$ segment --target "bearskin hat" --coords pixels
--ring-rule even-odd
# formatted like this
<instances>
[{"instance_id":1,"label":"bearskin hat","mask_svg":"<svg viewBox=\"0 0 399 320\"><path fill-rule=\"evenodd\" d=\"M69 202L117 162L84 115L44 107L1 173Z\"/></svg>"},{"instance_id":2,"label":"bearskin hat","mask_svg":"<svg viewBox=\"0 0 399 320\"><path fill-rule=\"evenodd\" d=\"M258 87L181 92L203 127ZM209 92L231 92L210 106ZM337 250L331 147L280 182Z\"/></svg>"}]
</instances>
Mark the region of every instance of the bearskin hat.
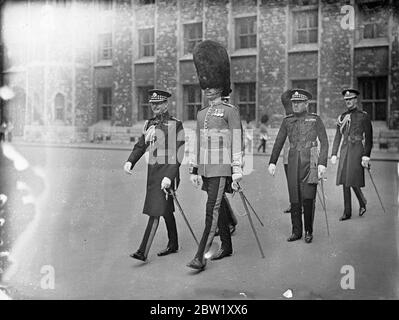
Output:
<instances>
[{"instance_id":1,"label":"bearskin hat","mask_svg":"<svg viewBox=\"0 0 399 320\"><path fill-rule=\"evenodd\" d=\"M230 72L230 63L227 51L220 43L210 40L206 40L196 45L193 52L193 58L200 84L201 89L212 88L222 88L222 96L227 96L231 93Z\"/></svg>"},{"instance_id":2,"label":"bearskin hat","mask_svg":"<svg viewBox=\"0 0 399 320\"><path fill-rule=\"evenodd\" d=\"M292 91L291 89L286 91L281 95L281 101L284 107L286 115L289 115L293 113L291 98L292 96Z\"/></svg>"}]
</instances>

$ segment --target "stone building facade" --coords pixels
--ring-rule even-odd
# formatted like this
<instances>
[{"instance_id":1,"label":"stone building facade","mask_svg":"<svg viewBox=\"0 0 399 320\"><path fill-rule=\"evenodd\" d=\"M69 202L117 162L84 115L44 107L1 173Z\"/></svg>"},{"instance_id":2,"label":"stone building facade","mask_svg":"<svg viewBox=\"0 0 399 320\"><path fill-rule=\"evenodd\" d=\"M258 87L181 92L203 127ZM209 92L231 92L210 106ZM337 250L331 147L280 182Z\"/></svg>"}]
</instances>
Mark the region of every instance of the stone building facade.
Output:
<instances>
[{"instance_id":1,"label":"stone building facade","mask_svg":"<svg viewBox=\"0 0 399 320\"><path fill-rule=\"evenodd\" d=\"M191 52L196 43L204 39L217 40L228 49L231 59L232 92L230 102L240 107L242 118L258 123L263 114L268 114L271 127L278 127L284 114L280 99L281 92L291 87L305 88L313 93L311 109L322 117L328 128L334 128L337 115L346 109L340 91L346 87L357 87L361 91L363 108L370 113L377 130L387 130L395 125L395 115L399 115L399 10L397 1L389 0L134 0L94 1L37 1L31 0L14 5L12 1L5 1L2 8L4 61L3 82L14 90L16 97L7 103L3 103L3 115L13 120L16 134L26 140L65 141L73 142L102 140L117 143L134 141L144 122L151 114L147 100L147 91L153 87L171 91L170 108L172 114L185 121L187 127L193 126L197 110L204 101L198 83Z\"/></svg>"}]
</instances>

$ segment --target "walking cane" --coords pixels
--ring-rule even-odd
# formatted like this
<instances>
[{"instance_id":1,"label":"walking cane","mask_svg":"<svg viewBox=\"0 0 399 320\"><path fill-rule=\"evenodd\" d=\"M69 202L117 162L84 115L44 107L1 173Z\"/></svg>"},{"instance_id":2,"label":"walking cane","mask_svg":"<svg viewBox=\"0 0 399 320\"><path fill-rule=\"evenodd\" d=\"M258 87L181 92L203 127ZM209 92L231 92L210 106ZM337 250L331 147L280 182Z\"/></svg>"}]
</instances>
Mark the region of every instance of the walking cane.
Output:
<instances>
[{"instance_id":1,"label":"walking cane","mask_svg":"<svg viewBox=\"0 0 399 320\"><path fill-rule=\"evenodd\" d=\"M330 237L329 227L327 214L326 207L325 195L324 190L323 179L324 178L320 179L320 183L321 189L323 199L322 204L322 206L324 210L326 223L327 229L328 237ZM320 199L320 196L318 192L319 197Z\"/></svg>"},{"instance_id":2,"label":"walking cane","mask_svg":"<svg viewBox=\"0 0 399 320\"><path fill-rule=\"evenodd\" d=\"M261 257L264 258L265 258L265 256L261 245L255 228L253 224L252 218L250 214L250 212L247 205L247 200L240 185L238 183L238 191L240 195L246 212L252 229L256 239L259 249L261 253ZM256 213L255 214L257 217ZM258 218L259 220L259 217Z\"/></svg>"},{"instance_id":3,"label":"walking cane","mask_svg":"<svg viewBox=\"0 0 399 320\"><path fill-rule=\"evenodd\" d=\"M199 246L199 243L188 221L184 213L180 204L177 199L175 192L173 189L171 189L169 190L176 204L188 227L197 245Z\"/></svg>"},{"instance_id":4,"label":"walking cane","mask_svg":"<svg viewBox=\"0 0 399 320\"><path fill-rule=\"evenodd\" d=\"M384 207L379 193L373 178L371 174L371 168L370 163L367 168L366 167L368 173L369 173L370 178L374 187L379 200L382 208L385 214L386 212Z\"/></svg>"}]
</instances>

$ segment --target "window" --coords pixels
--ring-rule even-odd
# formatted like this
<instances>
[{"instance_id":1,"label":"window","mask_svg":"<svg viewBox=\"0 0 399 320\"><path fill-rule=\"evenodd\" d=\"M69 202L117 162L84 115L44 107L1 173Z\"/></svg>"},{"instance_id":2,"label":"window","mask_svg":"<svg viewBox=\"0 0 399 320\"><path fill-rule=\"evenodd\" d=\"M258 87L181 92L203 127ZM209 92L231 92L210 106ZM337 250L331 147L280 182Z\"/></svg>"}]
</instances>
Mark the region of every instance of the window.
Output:
<instances>
[{"instance_id":1,"label":"window","mask_svg":"<svg viewBox=\"0 0 399 320\"><path fill-rule=\"evenodd\" d=\"M196 44L200 43L202 40L202 22L198 22L200 23L185 24L184 27L184 54L191 53L192 53L194 48Z\"/></svg>"},{"instance_id":2,"label":"window","mask_svg":"<svg viewBox=\"0 0 399 320\"><path fill-rule=\"evenodd\" d=\"M65 121L65 98L63 94L59 93L55 96L54 106L55 114L55 120Z\"/></svg>"},{"instance_id":3,"label":"window","mask_svg":"<svg viewBox=\"0 0 399 320\"><path fill-rule=\"evenodd\" d=\"M377 120L383 121L387 120L387 77L363 77L358 79L360 92L362 98L361 103L364 111L366 111L370 116L371 120Z\"/></svg>"},{"instance_id":4,"label":"window","mask_svg":"<svg viewBox=\"0 0 399 320\"><path fill-rule=\"evenodd\" d=\"M301 6L312 5L316 5L318 4L318 0L290 0L290 4L292 5Z\"/></svg>"},{"instance_id":5,"label":"window","mask_svg":"<svg viewBox=\"0 0 399 320\"><path fill-rule=\"evenodd\" d=\"M148 91L152 89L153 89L152 85L151 87L139 87L138 90L138 107L139 105L138 116L139 120L146 120L150 118L152 114L152 111L150 105L148 101L149 100L149 96Z\"/></svg>"},{"instance_id":6,"label":"window","mask_svg":"<svg viewBox=\"0 0 399 320\"><path fill-rule=\"evenodd\" d=\"M146 29L143 29L139 30L139 43L140 57L145 57L154 56L154 28L150 28Z\"/></svg>"},{"instance_id":7,"label":"window","mask_svg":"<svg viewBox=\"0 0 399 320\"><path fill-rule=\"evenodd\" d=\"M111 60L112 58L112 34L110 33L106 33L108 34L100 34L99 37L99 60Z\"/></svg>"},{"instance_id":8,"label":"window","mask_svg":"<svg viewBox=\"0 0 399 320\"><path fill-rule=\"evenodd\" d=\"M297 44L318 43L318 10L297 11L293 13L293 34L292 32L293 37L292 41L294 45Z\"/></svg>"},{"instance_id":9,"label":"window","mask_svg":"<svg viewBox=\"0 0 399 320\"><path fill-rule=\"evenodd\" d=\"M111 120L112 116L112 89L110 88L98 88L98 110L99 120Z\"/></svg>"},{"instance_id":10,"label":"window","mask_svg":"<svg viewBox=\"0 0 399 320\"><path fill-rule=\"evenodd\" d=\"M235 101L236 101L240 111L240 115L242 120L248 120L253 121L256 117L256 83L245 83L243 84L235 84L235 96L236 94Z\"/></svg>"},{"instance_id":11,"label":"window","mask_svg":"<svg viewBox=\"0 0 399 320\"><path fill-rule=\"evenodd\" d=\"M292 88L304 89L312 94L312 100L309 101L308 112L315 113L317 113L317 79L299 79L297 80L293 80L291 81L292 85Z\"/></svg>"},{"instance_id":12,"label":"window","mask_svg":"<svg viewBox=\"0 0 399 320\"><path fill-rule=\"evenodd\" d=\"M201 99L201 90L199 86L197 85L185 85L184 87L183 85L184 104L185 108L184 113L184 120L196 120L197 111L201 108L202 104Z\"/></svg>"},{"instance_id":13,"label":"window","mask_svg":"<svg viewBox=\"0 0 399 320\"><path fill-rule=\"evenodd\" d=\"M139 4L144 5L155 4L155 0L139 0Z\"/></svg>"},{"instance_id":14,"label":"window","mask_svg":"<svg viewBox=\"0 0 399 320\"><path fill-rule=\"evenodd\" d=\"M256 48L256 29L257 31L256 22L256 17L247 17L243 18L235 18L235 24L236 30L235 28L236 38L236 50L241 49L252 48Z\"/></svg>"}]
</instances>

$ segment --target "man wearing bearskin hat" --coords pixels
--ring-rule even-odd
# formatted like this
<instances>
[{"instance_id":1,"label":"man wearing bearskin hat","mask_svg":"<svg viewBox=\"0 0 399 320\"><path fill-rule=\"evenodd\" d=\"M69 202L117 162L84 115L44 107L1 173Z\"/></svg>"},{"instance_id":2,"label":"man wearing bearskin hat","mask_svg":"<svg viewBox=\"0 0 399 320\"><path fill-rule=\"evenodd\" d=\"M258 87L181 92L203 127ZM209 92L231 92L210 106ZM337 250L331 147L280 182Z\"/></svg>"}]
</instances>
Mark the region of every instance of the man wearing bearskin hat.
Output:
<instances>
[{"instance_id":1,"label":"man wearing bearskin hat","mask_svg":"<svg viewBox=\"0 0 399 320\"><path fill-rule=\"evenodd\" d=\"M197 270L203 270L206 265L205 253L209 250L218 226L221 240L221 247L210 259L218 260L231 255L233 251L229 226L228 218L226 213L228 209L224 194L238 188L238 183L242 178L242 130L239 112L237 108L223 101L222 97L228 96L231 91L230 86L230 61L226 50L221 44L207 39L196 46L193 53L194 62L197 72L201 88L207 98L208 102L197 114L197 142L195 155L190 164L190 180L195 186L199 186L202 180L202 190L207 191L206 216L205 227L195 258L186 265Z\"/></svg>"},{"instance_id":2,"label":"man wearing bearskin hat","mask_svg":"<svg viewBox=\"0 0 399 320\"><path fill-rule=\"evenodd\" d=\"M276 168L276 164L287 137L290 143L290 147L288 155L288 177L289 195L291 206L292 235L286 241L295 241L302 238L302 207L304 215L305 242L308 243L312 242L313 236L313 223L314 207L318 181L324 177L327 165L328 149L328 140L324 124L318 115L307 111L308 106L308 102L311 98L311 94L305 90L299 89L292 89L290 93L292 105L293 114L288 115L284 118L275 141L269 163L268 172L274 176ZM320 151L319 153L317 138L320 143Z\"/></svg>"},{"instance_id":3,"label":"man wearing bearskin hat","mask_svg":"<svg viewBox=\"0 0 399 320\"><path fill-rule=\"evenodd\" d=\"M332 165L336 163L338 150L342 139L342 144L340 154L340 158L338 166L336 182L337 185L343 185L344 205L344 212L339 221L343 221L351 218L351 187L354 191L359 203L359 216L363 216L366 211L366 200L361 190L365 185L364 168L368 168L370 159L370 155L373 144L373 137L371 121L369 115L364 111L358 109L358 100L359 90L349 88L341 91L348 110L338 117L336 133L333 144L331 161Z\"/></svg>"}]
</instances>

